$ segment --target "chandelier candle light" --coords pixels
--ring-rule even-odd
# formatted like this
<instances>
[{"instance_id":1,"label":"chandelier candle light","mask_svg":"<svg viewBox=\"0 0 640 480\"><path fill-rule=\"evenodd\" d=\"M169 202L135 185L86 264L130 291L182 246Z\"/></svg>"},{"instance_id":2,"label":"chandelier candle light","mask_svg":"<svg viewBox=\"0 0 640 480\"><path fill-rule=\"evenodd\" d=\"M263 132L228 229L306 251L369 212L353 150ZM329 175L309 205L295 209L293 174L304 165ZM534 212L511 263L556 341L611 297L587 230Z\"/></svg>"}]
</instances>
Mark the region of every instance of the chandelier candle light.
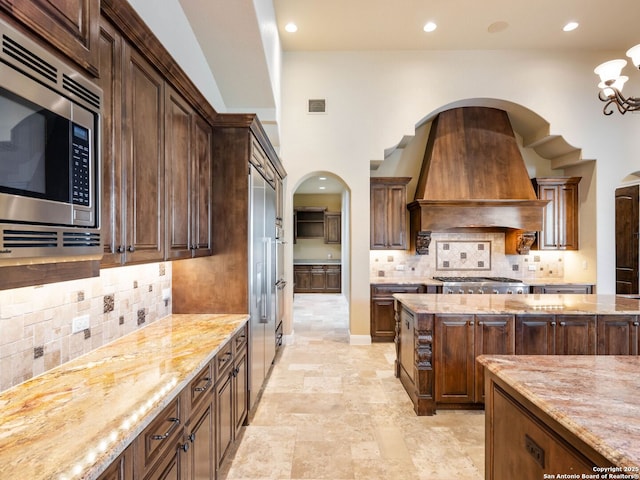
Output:
<instances>
[{"instance_id":1,"label":"chandelier candle light","mask_svg":"<svg viewBox=\"0 0 640 480\"><path fill-rule=\"evenodd\" d=\"M614 110L608 108L614 103L620 113L624 114L628 111L632 111L640 110L640 97L631 97L625 98L622 93L622 88L628 77L621 74L622 69L626 66L627 61L623 59L616 59L601 64L594 69L594 73L599 75L601 82L597 85L601 89L598 96L601 101L606 102L602 112L606 115L611 115ZM627 51L626 54L632 61L633 65L640 69L640 43Z\"/></svg>"}]
</instances>

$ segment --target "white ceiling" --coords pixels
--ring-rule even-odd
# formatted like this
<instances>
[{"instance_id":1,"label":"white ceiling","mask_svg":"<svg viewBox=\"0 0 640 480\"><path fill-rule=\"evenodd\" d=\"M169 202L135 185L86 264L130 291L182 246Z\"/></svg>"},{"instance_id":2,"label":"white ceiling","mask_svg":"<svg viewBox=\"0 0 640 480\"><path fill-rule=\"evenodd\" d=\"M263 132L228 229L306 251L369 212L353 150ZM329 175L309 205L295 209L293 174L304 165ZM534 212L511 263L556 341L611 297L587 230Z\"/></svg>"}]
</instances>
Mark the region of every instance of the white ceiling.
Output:
<instances>
[{"instance_id":1,"label":"white ceiling","mask_svg":"<svg viewBox=\"0 0 640 480\"><path fill-rule=\"evenodd\" d=\"M257 112L267 129L277 130L275 123L278 116L265 53L265 37L277 28L283 51L328 50L380 50L417 49L460 50L487 49L553 49L613 51L621 58L628 48L640 42L640 0L179 0L210 66L229 112ZM426 33L421 29L427 21L435 21L439 26L433 33ZM561 27L569 21L579 22L579 29L566 33ZM292 35L284 30L285 24L292 21L298 25L298 31ZM264 18L264 11L271 13L271 19L258 18L257 7ZM275 147L279 148L279 137L269 134Z\"/></svg>"}]
</instances>

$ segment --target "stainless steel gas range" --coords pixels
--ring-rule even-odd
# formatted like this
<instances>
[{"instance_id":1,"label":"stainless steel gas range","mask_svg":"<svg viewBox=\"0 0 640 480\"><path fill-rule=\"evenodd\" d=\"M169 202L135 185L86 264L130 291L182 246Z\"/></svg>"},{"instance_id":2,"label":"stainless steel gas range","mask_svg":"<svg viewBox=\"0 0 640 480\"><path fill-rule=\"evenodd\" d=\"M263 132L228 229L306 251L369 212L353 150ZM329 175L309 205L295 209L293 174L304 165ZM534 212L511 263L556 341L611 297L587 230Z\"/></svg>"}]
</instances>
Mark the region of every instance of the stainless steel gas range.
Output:
<instances>
[{"instance_id":1,"label":"stainless steel gas range","mask_svg":"<svg viewBox=\"0 0 640 480\"><path fill-rule=\"evenodd\" d=\"M529 286L525 284L520 280L502 277L439 277L432 277L436 280L443 282L442 289L442 293L447 294L524 294L529 293Z\"/></svg>"}]
</instances>

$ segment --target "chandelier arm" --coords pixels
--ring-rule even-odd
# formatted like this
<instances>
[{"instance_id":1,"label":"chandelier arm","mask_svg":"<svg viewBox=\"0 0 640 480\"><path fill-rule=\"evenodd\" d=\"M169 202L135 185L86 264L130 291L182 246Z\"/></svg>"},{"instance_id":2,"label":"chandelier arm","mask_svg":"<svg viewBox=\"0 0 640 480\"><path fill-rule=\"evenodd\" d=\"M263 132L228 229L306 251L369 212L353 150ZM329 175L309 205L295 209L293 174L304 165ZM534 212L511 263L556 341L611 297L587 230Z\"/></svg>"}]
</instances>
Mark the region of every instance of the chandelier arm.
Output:
<instances>
[{"instance_id":1,"label":"chandelier arm","mask_svg":"<svg viewBox=\"0 0 640 480\"><path fill-rule=\"evenodd\" d=\"M613 87L609 87L613 93L608 96L604 95L602 89L598 94L599 101L606 102L603 108L603 113L610 116L613 112L611 105L614 103L620 114L624 114L629 111L635 111L640 110L640 97L624 97L619 89Z\"/></svg>"}]
</instances>

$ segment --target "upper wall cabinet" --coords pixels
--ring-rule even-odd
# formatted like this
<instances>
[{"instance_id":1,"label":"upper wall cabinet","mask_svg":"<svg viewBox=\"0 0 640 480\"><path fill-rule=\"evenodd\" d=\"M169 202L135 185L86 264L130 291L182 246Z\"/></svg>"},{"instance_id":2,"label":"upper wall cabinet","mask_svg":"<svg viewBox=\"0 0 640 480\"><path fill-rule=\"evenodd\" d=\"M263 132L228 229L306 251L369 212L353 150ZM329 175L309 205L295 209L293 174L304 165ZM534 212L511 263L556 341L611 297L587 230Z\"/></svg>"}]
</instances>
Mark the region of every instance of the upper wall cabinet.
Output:
<instances>
[{"instance_id":1,"label":"upper wall cabinet","mask_svg":"<svg viewBox=\"0 0 640 480\"><path fill-rule=\"evenodd\" d=\"M407 211L406 186L410 179L406 177L371 177L370 182L370 209L371 213L370 226L370 249L374 250L395 249L407 249Z\"/></svg>"},{"instance_id":2,"label":"upper wall cabinet","mask_svg":"<svg viewBox=\"0 0 640 480\"><path fill-rule=\"evenodd\" d=\"M167 93L165 105L165 167L167 259L177 259L211 255L211 127L198 116L183 98L172 89L167 87Z\"/></svg>"},{"instance_id":3,"label":"upper wall cabinet","mask_svg":"<svg viewBox=\"0 0 640 480\"><path fill-rule=\"evenodd\" d=\"M578 185L582 177L556 177L552 178L536 178L532 180L539 199L549 201L544 211L543 220L543 230L538 232L536 244L538 250L578 250L579 225L578 221L579 201Z\"/></svg>"},{"instance_id":4,"label":"upper wall cabinet","mask_svg":"<svg viewBox=\"0 0 640 480\"><path fill-rule=\"evenodd\" d=\"M103 126L103 187L102 224L105 249L102 266L117 265L125 263L159 261L164 260L164 151L163 146L165 87L162 77L144 58L124 41L111 26L104 21L101 30L101 74L100 81L104 91Z\"/></svg>"},{"instance_id":5,"label":"upper wall cabinet","mask_svg":"<svg viewBox=\"0 0 640 480\"><path fill-rule=\"evenodd\" d=\"M99 57L98 46L100 6L100 0L0 0L0 9L4 10L39 36L86 70L94 76L98 76L98 61Z\"/></svg>"}]
</instances>

